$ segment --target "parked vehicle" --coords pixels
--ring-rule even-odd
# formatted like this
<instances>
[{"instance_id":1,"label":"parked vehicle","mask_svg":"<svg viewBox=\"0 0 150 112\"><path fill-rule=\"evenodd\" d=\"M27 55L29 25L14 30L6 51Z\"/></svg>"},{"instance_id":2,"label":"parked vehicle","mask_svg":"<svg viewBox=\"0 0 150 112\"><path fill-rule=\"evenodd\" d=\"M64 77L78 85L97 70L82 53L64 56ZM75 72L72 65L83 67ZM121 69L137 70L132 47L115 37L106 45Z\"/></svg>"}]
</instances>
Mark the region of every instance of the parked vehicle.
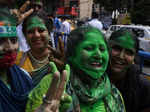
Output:
<instances>
[{"instance_id":1,"label":"parked vehicle","mask_svg":"<svg viewBox=\"0 0 150 112\"><path fill-rule=\"evenodd\" d=\"M135 25L125 25L120 28L121 29L126 29L131 31L135 33L135 34L139 40L139 42L140 50L147 51L145 52L150 52L150 27L149 26Z\"/></svg>"},{"instance_id":2,"label":"parked vehicle","mask_svg":"<svg viewBox=\"0 0 150 112\"><path fill-rule=\"evenodd\" d=\"M109 40L110 35L111 37L112 32L119 30L122 26L125 26L123 25L111 25L108 29L105 34L106 39Z\"/></svg>"}]
</instances>

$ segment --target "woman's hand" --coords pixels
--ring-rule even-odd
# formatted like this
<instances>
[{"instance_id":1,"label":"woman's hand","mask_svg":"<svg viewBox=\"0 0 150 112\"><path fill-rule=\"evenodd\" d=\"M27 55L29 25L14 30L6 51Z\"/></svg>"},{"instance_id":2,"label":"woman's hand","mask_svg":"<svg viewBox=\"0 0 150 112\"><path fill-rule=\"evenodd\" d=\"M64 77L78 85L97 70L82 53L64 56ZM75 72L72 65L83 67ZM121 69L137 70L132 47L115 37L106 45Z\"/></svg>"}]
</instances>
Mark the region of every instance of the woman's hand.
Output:
<instances>
[{"instance_id":1,"label":"woman's hand","mask_svg":"<svg viewBox=\"0 0 150 112\"><path fill-rule=\"evenodd\" d=\"M17 17L18 21L17 23L19 24L27 17L35 10L31 9L25 12L25 11L27 7L28 5L29 7L30 1L26 1L21 7L20 9L12 9L10 10L12 14L13 14Z\"/></svg>"},{"instance_id":2,"label":"woman's hand","mask_svg":"<svg viewBox=\"0 0 150 112\"><path fill-rule=\"evenodd\" d=\"M62 73L61 73L58 71L56 65L52 62L50 62L50 66L52 69L53 76L51 84L46 94L46 96L43 100L43 104L41 104L41 106L34 112L59 112L60 101L61 99L64 100L66 96L65 95L67 94L64 94L64 91L66 87L66 83L68 82L70 74L70 69L69 65L66 65L65 67L65 71L64 69ZM71 100L72 102L72 99Z\"/></svg>"},{"instance_id":3,"label":"woman's hand","mask_svg":"<svg viewBox=\"0 0 150 112\"><path fill-rule=\"evenodd\" d=\"M49 56L50 61L51 61L55 63L59 70L63 70L64 68L65 55L64 44L61 38L62 37L59 37L57 50L56 50L50 46L48 46L48 47L50 51L50 58Z\"/></svg>"}]
</instances>

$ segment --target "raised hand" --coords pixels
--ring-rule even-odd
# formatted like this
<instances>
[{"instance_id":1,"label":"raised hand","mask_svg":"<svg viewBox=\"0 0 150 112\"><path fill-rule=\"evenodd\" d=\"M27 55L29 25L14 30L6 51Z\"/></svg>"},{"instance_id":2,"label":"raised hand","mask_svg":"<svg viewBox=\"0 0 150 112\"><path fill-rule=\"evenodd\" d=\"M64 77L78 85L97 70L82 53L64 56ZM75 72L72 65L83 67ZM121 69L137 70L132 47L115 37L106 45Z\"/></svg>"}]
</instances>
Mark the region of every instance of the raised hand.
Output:
<instances>
[{"instance_id":1,"label":"raised hand","mask_svg":"<svg viewBox=\"0 0 150 112\"><path fill-rule=\"evenodd\" d=\"M56 50L50 46L48 47L51 52L50 53L50 58L49 56L50 61L54 62L58 68L60 70L64 69L65 54L64 45L64 44L60 36L58 40L58 45L57 50Z\"/></svg>"},{"instance_id":2,"label":"raised hand","mask_svg":"<svg viewBox=\"0 0 150 112\"><path fill-rule=\"evenodd\" d=\"M18 24L19 24L27 17L35 10L31 9L25 12L25 11L28 5L29 6L30 5L30 1L26 1L21 7L20 9L11 9L11 13L15 15L18 19Z\"/></svg>"},{"instance_id":3,"label":"raised hand","mask_svg":"<svg viewBox=\"0 0 150 112\"><path fill-rule=\"evenodd\" d=\"M67 97L66 94L65 95L64 91L66 87L66 83L68 82L70 73L70 69L69 65L66 65L65 68L61 74L60 76L60 72L57 69L56 65L52 62L51 61L50 65L52 69L53 76L51 84L46 94L46 96L43 100L43 104L34 112L57 112L59 111L60 101L66 99L67 102L67 100L71 101L70 97L68 97L70 99L65 98ZM65 109L67 107L61 107Z\"/></svg>"}]
</instances>

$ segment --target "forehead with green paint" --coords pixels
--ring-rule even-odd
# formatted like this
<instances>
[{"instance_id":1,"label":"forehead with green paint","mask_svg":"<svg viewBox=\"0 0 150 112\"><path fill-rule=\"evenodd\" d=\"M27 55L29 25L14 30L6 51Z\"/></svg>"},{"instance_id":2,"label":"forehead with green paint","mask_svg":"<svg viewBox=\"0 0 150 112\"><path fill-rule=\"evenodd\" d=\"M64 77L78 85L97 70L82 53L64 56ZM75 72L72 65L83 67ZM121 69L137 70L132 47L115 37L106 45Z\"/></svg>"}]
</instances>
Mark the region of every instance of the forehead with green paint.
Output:
<instances>
[{"instance_id":1,"label":"forehead with green paint","mask_svg":"<svg viewBox=\"0 0 150 112\"><path fill-rule=\"evenodd\" d=\"M37 27L42 29L46 30L47 28L42 19L37 16L33 16L35 17L32 17L28 20L27 25L27 31L29 30L33 30L32 29Z\"/></svg>"},{"instance_id":2,"label":"forehead with green paint","mask_svg":"<svg viewBox=\"0 0 150 112\"><path fill-rule=\"evenodd\" d=\"M82 70L90 76L95 79L97 79L101 77L104 73L106 70L108 64L109 56L107 46L101 33L95 30L91 30L91 31L85 33L84 38L84 40L80 42L77 46L75 50L75 55L71 57L71 61L74 66Z\"/></svg>"},{"instance_id":3,"label":"forehead with green paint","mask_svg":"<svg viewBox=\"0 0 150 112\"><path fill-rule=\"evenodd\" d=\"M114 39L110 41L112 45L115 44L116 44L124 48L132 50L135 52L136 51L135 44L135 40L131 37L132 35L128 33L126 33L126 34Z\"/></svg>"}]
</instances>

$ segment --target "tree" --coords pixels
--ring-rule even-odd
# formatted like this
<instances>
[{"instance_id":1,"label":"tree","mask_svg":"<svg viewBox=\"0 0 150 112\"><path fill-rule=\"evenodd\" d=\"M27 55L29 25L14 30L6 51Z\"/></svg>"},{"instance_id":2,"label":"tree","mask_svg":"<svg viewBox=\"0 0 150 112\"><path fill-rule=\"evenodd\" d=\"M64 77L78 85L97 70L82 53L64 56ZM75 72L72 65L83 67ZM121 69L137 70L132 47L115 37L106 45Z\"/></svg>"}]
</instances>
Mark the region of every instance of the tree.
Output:
<instances>
[{"instance_id":1,"label":"tree","mask_svg":"<svg viewBox=\"0 0 150 112\"><path fill-rule=\"evenodd\" d=\"M131 10L131 14L132 22L136 24L145 24L143 25L147 24L150 25L150 20L149 22L150 14L150 10L149 12L150 8L150 1L148 0L135 0L134 7L132 11Z\"/></svg>"}]
</instances>

